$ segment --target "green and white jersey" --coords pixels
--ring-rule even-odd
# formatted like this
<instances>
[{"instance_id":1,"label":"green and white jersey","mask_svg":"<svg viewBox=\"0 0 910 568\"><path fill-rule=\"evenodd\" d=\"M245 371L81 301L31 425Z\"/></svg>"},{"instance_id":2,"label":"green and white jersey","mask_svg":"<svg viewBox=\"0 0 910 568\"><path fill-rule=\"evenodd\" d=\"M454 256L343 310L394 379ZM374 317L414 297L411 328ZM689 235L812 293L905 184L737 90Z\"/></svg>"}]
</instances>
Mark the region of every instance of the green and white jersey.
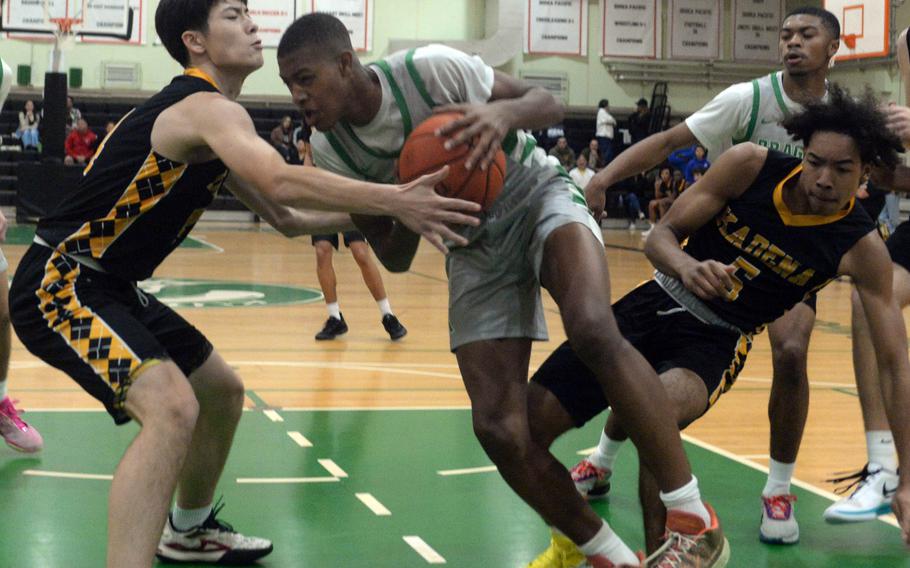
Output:
<instances>
[{"instance_id":1,"label":"green and white jersey","mask_svg":"<svg viewBox=\"0 0 910 568\"><path fill-rule=\"evenodd\" d=\"M494 71L479 58L446 46L435 44L396 53L370 64L377 74L382 90L382 100L379 111L369 124L359 127L340 121L331 131L315 133L311 139L315 165L347 177L384 183L395 183L396 162L404 142L413 129L432 114L434 107L454 103L486 103L490 98L494 82ZM584 203L583 192L574 185L565 170L551 165L531 134L518 130L509 133L501 145L507 156L506 178L504 190L537 184L558 175L568 180L574 198Z\"/></svg>"},{"instance_id":2,"label":"green and white jersey","mask_svg":"<svg viewBox=\"0 0 910 568\"><path fill-rule=\"evenodd\" d=\"M0 110L1 112L11 88L12 82L12 70L6 62L0 57L0 71L2 71L2 75L0 75Z\"/></svg>"},{"instance_id":3,"label":"green and white jersey","mask_svg":"<svg viewBox=\"0 0 910 568\"><path fill-rule=\"evenodd\" d=\"M734 84L723 91L701 109L686 119L686 124L698 140L708 149L709 155L716 159L722 152L739 143L749 141L799 158L803 158L804 148L794 141L780 123L789 116L803 110L804 106L791 100L784 91L782 81L782 70L748 82Z\"/></svg>"}]
</instances>

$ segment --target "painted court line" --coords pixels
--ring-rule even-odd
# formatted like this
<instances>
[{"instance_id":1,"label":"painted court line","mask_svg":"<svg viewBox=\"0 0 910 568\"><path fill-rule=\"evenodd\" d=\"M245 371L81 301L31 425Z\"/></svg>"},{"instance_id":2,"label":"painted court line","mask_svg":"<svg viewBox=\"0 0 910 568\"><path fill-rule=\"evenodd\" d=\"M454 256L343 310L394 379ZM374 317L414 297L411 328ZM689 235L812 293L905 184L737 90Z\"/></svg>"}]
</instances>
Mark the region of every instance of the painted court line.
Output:
<instances>
[{"instance_id":1,"label":"painted court line","mask_svg":"<svg viewBox=\"0 0 910 568\"><path fill-rule=\"evenodd\" d=\"M373 496L369 493L356 493L355 496L377 516L391 516L391 512Z\"/></svg>"},{"instance_id":2,"label":"painted court line","mask_svg":"<svg viewBox=\"0 0 910 568\"><path fill-rule=\"evenodd\" d=\"M267 409L262 412L273 422L283 422L284 420L282 416L275 410Z\"/></svg>"},{"instance_id":3,"label":"painted court line","mask_svg":"<svg viewBox=\"0 0 910 568\"><path fill-rule=\"evenodd\" d=\"M324 468L332 475L339 478L347 478L348 474L333 461L330 459L319 459L318 463Z\"/></svg>"},{"instance_id":4,"label":"painted court line","mask_svg":"<svg viewBox=\"0 0 910 568\"><path fill-rule=\"evenodd\" d=\"M483 466L481 467L447 470L440 470L436 473L441 476L447 476L464 475L482 473L493 472L497 471L497 466Z\"/></svg>"},{"instance_id":5,"label":"painted court line","mask_svg":"<svg viewBox=\"0 0 910 568\"><path fill-rule=\"evenodd\" d=\"M308 447L312 447L313 445L310 441L299 432L295 431L289 431L287 433L289 437L301 447L307 448Z\"/></svg>"},{"instance_id":6,"label":"painted court line","mask_svg":"<svg viewBox=\"0 0 910 568\"><path fill-rule=\"evenodd\" d=\"M338 482L341 480L337 477L289 477L285 478L237 478L236 481L239 484L291 484L314 483L319 483Z\"/></svg>"},{"instance_id":7,"label":"painted court line","mask_svg":"<svg viewBox=\"0 0 910 568\"><path fill-rule=\"evenodd\" d=\"M421 538L418 536L404 536L403 540L422 557L430 564L442 564L446 563L445 559L440 555Z\"/></svg>"},{"instance_id":8,"label":"painted court line","mask_svg":"<svg viewBox=\"0 0 910 568\"><path fill-rule=\"evenodd\" d=\"M41 470L33 470L29 469L22 472L22 475L44 477L60 478L75 479L98 480L104 480L109 481L113 479L113 475L107 474L92 474L80 473L60 472Z\"/></svg>"}]
</instances>

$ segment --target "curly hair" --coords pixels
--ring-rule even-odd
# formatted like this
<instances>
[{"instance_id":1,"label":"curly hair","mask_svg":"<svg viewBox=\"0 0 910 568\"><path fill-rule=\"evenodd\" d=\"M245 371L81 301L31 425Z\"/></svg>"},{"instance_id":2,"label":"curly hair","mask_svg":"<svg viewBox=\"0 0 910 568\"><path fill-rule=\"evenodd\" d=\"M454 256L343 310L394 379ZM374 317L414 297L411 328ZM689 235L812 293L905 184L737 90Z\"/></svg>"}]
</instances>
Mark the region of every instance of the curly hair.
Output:
<instances>
[{"instance_id":1,"label":"curly hair","mask_svg":"<svg viewBox=\"0 0 910 568\"><path fill-rule=\"evenodd\" d=\"M781 124L795 140L800 140L806 148L816 132L834 132L848 136L855 141L863 164L886 167L892 170L899 162L899 153L903 153L903 146L897 135L887 128L885 115L879 110L880 104L870 89L866 89L862 97L852 97L848 91L835 84L829 87L827 101L808 103L804 111L788 118Z\"/></svg>"}]
</instances>

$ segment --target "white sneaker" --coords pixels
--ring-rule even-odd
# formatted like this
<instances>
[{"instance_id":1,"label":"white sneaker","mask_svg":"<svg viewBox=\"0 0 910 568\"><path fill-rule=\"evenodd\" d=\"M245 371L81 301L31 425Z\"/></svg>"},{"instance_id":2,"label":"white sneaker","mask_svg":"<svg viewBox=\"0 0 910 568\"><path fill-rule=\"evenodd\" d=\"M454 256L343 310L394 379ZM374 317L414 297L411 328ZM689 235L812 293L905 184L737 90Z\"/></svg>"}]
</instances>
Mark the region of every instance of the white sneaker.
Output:
<instances>
[{"instance_id":1,"label":"white sneaker","mask_svg":"<svg viewBox=\"0 0 910 568\"><path fill-rule=\"evenodd\" d=\"M584 458L570 470L571 477L579 493L587 499L601 499L606 498L610 488L610 480L612 473L611 469L601 468Z\"/></svg>"},{"instance_id":2,"label":"white sneaker","mask_svg":"<svg viewBox=\"0 0 910 568\"><path fill-rule=\"evenodd\" d=\"M163 534L159 542L156 554L160 560L167 562L216 564L227 565L243 565L250 564L270 553L273 548L272 543L266 539L245 536L238 533L228 524L217 520L216 516L223 506L216 505L208 518L200 525L185 531L178 531L174 528L169 514Z\"/></svg>"},{"instance_id":3,"label":"white sneaker","mask_svg":"<svg viewBox=\"0 0 910 568\"><path fill-rule=\"evenodd\" d=\"M762 510L760 530L760 541L769 544L796 544L799 540L799 527L794 515L793 504L796 500L796 496L791 494L766 497L762 496Z\"/></svg>"},{"instance_id":4,"label":"white sneaker","mask_svg":"<svg viewBox=\"0 0 910 568\"><path fill-rule=\"evenodd\" d=\"M898 486L899 480L897 473L886 469L875 463L865 465L861 472L830 481L834 482L853 481L838 493L844 493L855 486L853 492L847 497L843 498L827 508L822 516L828 523L846 523L873 520L879 516L891 512L891 505L893 496Z\"/></svg>"}]
</instances>

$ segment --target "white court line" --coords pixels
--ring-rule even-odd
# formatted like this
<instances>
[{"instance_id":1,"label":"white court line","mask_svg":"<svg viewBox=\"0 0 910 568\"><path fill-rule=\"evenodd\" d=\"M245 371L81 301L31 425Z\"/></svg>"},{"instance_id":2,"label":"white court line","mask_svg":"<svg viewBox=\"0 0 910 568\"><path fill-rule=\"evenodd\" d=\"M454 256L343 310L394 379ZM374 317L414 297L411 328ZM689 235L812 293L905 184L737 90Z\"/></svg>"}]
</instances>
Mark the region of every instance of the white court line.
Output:
<instances>
[{"instance_id":1,"label":"white court line","mask_svg":"<svg viewBox=\"0 0 910 568\"><path fill-rule=\"evenodd\" d=\"M310 441L299 432L295 431L289 431L287 433L289 437L301 447L312 447L313 445Z\"/></svg>"},{"instance_id":2,"label":"white court line","mask_svg":"<svg viewBox=\"0 0 910 568\"><path fill-rule=\"evenodd\" d=\"M494 465L492 466L484 466L480 467L459 469L447 470L440 470L436 473L441 476L449 476L473 474L482 473L493 472L497 471L497 467Z\"/></svg>"},{"instance_id":3,"label":"white court line","mask_svg":"<svg viewBox=\"0 0 910 568\"><path fill-rule=\"evenodd\" d=\"M283 422L284 420L282 416L276 411L271 409L267 409L263 411L264 415L268 417L272 422Z\"/></svg>"},{"instance_id":4,"label":"white court line","mask_svg":"<svg viewBox=\"0 0 910 568\"><path fill-rule=\"evenodd\" d=\"M403 540L417 552L422 557L430 564L442 564L446 563L445 559L440 555L422 539L418 536L404 536Z\"/></svg>"},{"instance_id":5,"label":"white court line","mask_svg":"<svg viewBox=\"0 0 910 568\"><path fill-rule=\"evenodd\" d=\"M236 481L239 484L290 484L339 482L341 480L336 477L288 477L286 478L237 478Z\"/></svg>"},{"instance_id":6,"label":"white court line","mask_svg":"<svg viewBox=\"0 0 910 568\"><path fill-rule=\"evenodd\" d=\"M340 412L353 411L351 412L368 411L423 411L446 410L469 410L472 408L468 405L462 405L460 406L374 406L370 407L362 406L340 407L283 407L282 410L286 412L310 412L319 411Z\"/></svg>"},{"instance_id":7,"label":"white court line","mask_svg":"<svg viewBox=\"0 0 910 568\"><path fill-rule=\"evenodd\" d=\"M356 493L355 496L377 516L391 516L391 512L373 496L369 493Z\"/></svg>"},{"instance_id":8,"label":"white court line","mask_svg":"<svg viewBox=\"0 0 910 568\"><path fill-rule=\"evenodd\" d=\"M348 474L333 461L330 459L319 459L318 463L324 468L332 475L339 478L347 478Z\"/></svg>"},{"instance_id":9,"label":"white court line","mask_svg":"<svg viewBox=\"0 0 910 568\"><path fill-rule=\"evenodd\" d=\"M384 364L366 363L340 363L297 361L230 361L229 364L233 366L287 367L296 368L329 368L345 370L350 370L380 372L393 372L399 375L412 375L436 377L451 379L461 379L461 375L457 373L445 373L407 369L399 367L391 368Z\"/></svg>"},{"instance_id":10,"label":"white court line","mask_svg":"<svg viewBox=\"0 0 910 568\"><path fill-rule=\"evenodd\" d=\"M686 434L681 433L682 439L699 447L741 464L764 473L768 473L768 467L732 453ZM821 489L811 484L793 477L792 484L817 495L835 502L841 498L832 492ZM895 517L891 514L879 517L878 520L894 526L899 527Z\"/></svg>"},{"instance_id":11,"label":"white court line","mask_svg":"<svg viewBox=\"0 0 910 568\"><path fill-rule=\"evenodd\" d=\"M109 481L113 479L113 475L107 474L90 474L78 473L60 472L41 470L32 470L31 469L22 471L23 475L44 477L93 480L105 480Z\"/></svg>"},{"instance_id":12,"label":"white court line","mask_svg":"<svg viewBox=\"0 0 910 568\"><path fill-rule=\"evenodd\" d=\"M738 457L748 460L754 460L758 459L763 460L770 460L770 454L743 454Z\"/></svg>"},{"instance_id":13,"label":"white court line","mask_svg":"<svg viewBox=\"0 0 910 568\"><path fill-rule=\"evenodd\" d=\"M583 456L587 456L592 454L597 448L597 446L596 446L588 448L577 451L577 455Z\"/></svg>"}]
</instances>

